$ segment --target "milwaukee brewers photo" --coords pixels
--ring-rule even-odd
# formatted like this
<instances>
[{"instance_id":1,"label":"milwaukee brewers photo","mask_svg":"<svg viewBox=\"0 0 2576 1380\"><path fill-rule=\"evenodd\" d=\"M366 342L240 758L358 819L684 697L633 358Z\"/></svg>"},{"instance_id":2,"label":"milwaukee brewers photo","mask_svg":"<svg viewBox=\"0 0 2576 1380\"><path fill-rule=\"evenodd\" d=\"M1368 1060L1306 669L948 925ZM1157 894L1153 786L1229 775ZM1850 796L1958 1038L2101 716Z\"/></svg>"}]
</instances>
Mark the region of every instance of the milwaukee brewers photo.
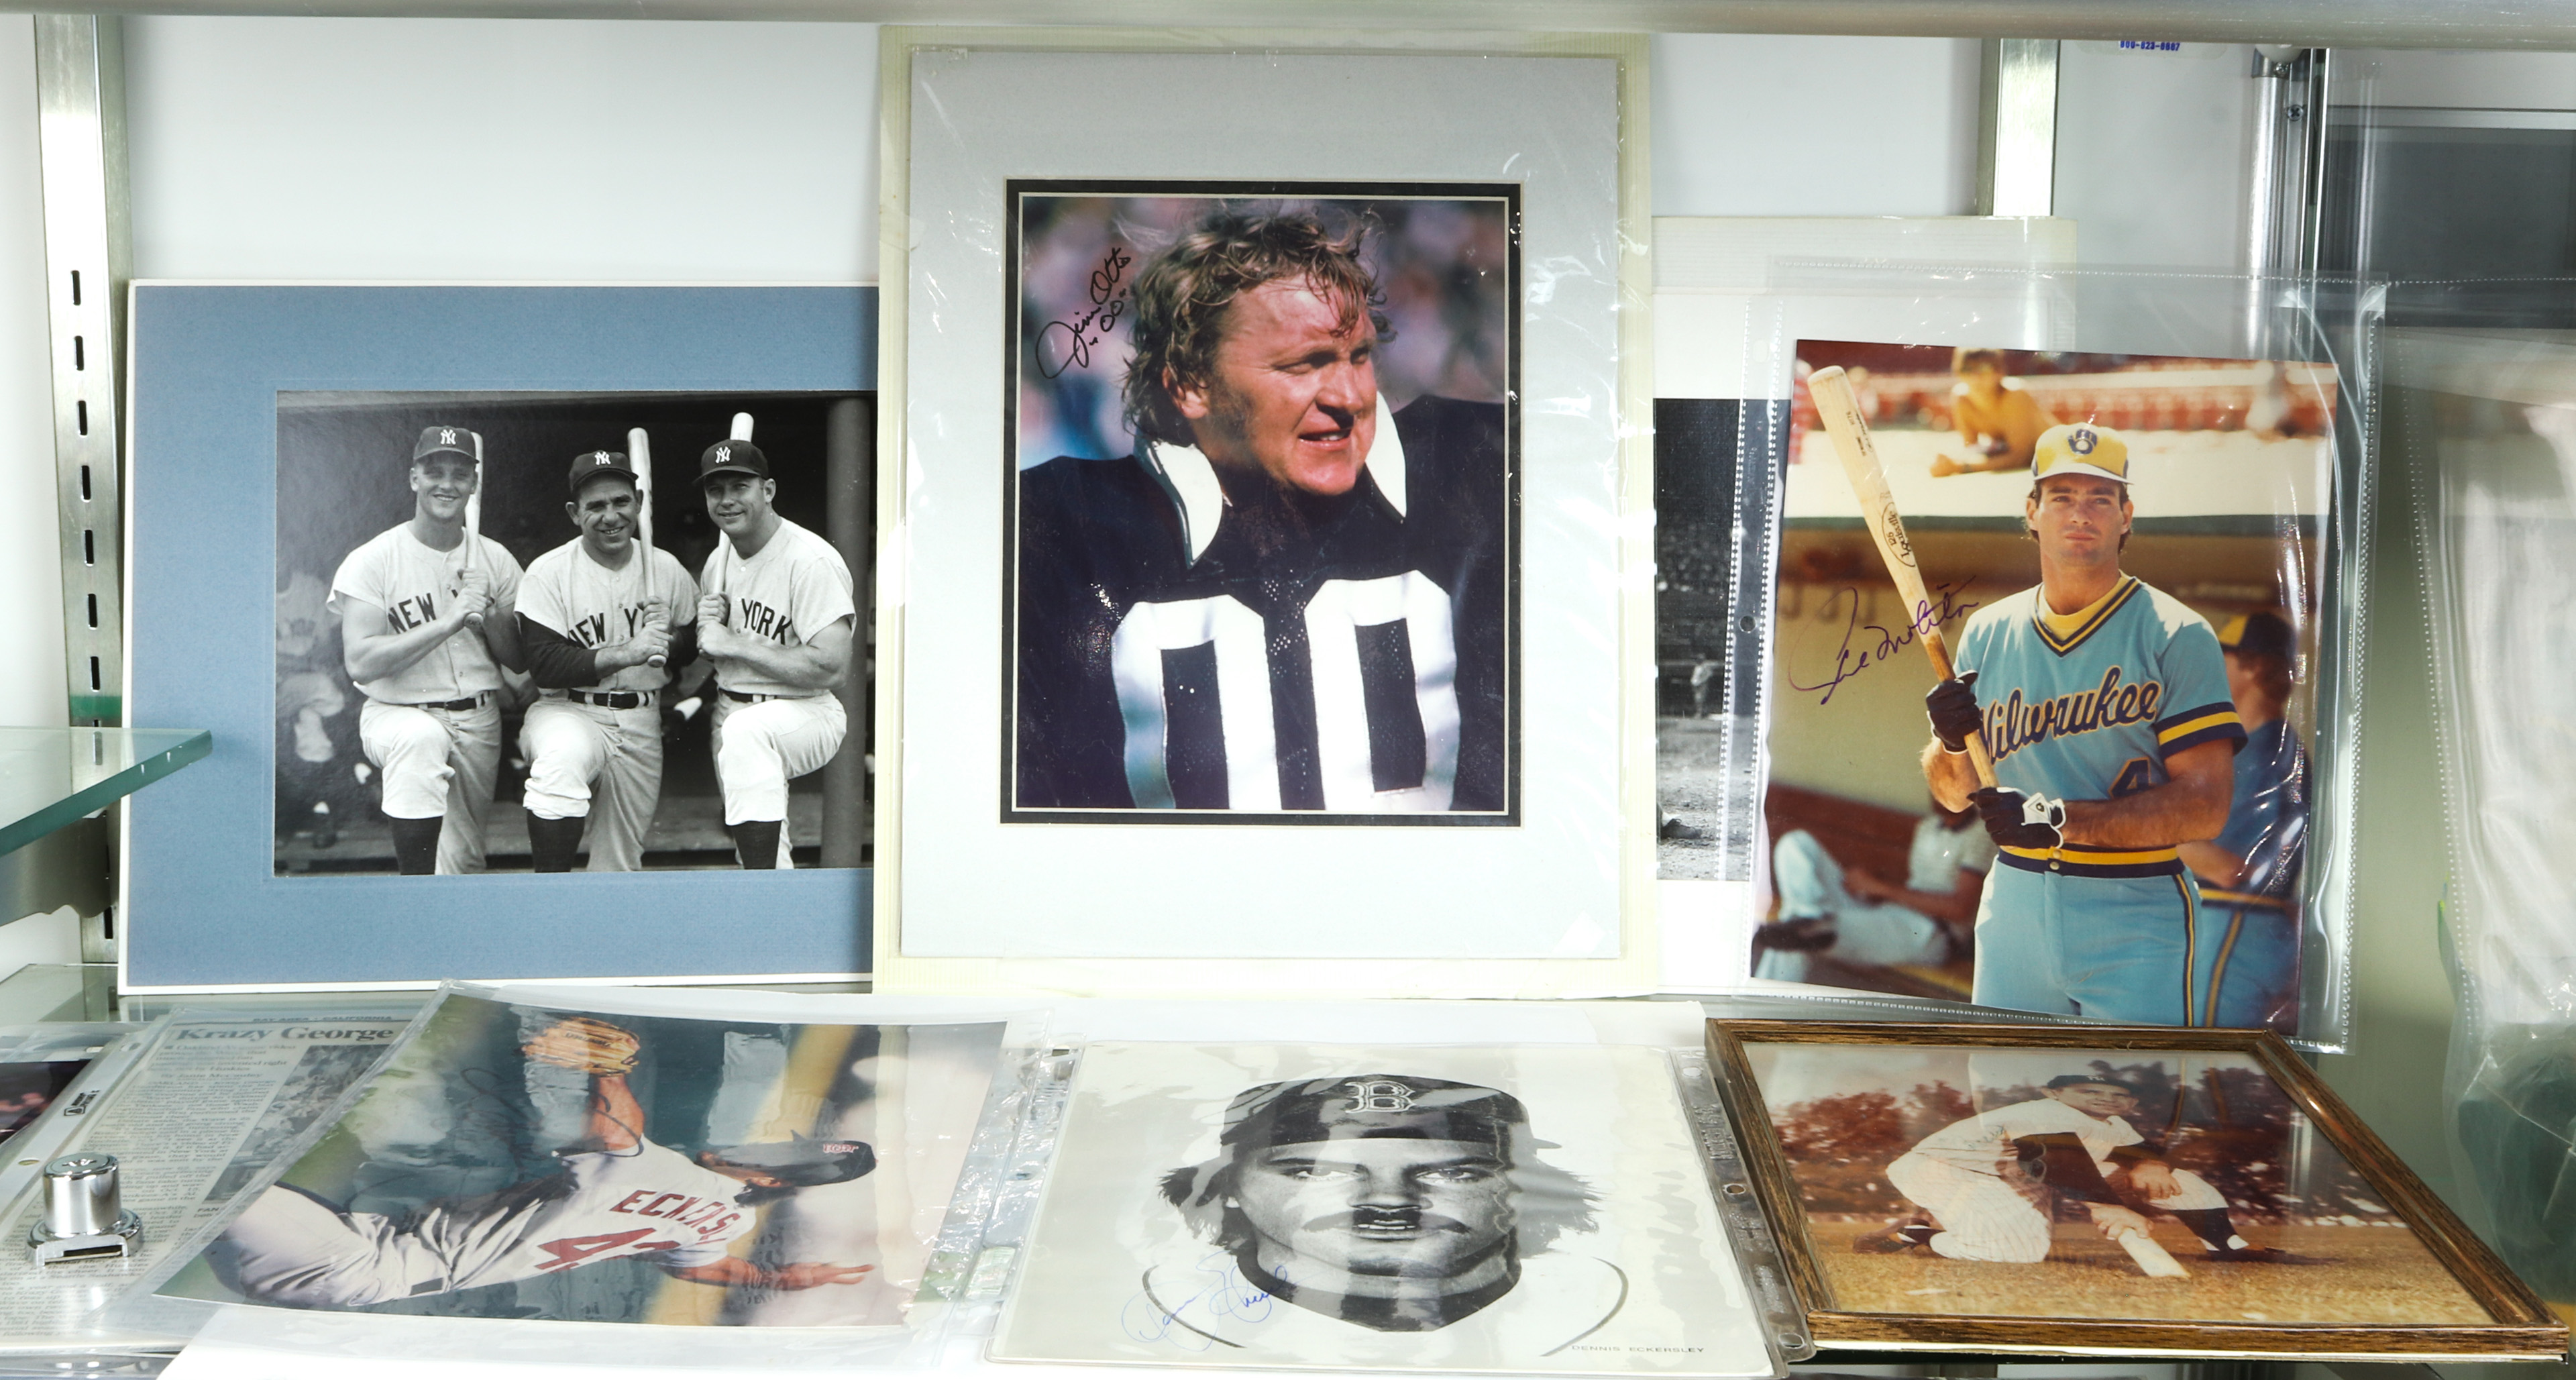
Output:
<instances>
[{"instance_id":1,"label":"milwaukee brewers photo","mask_svg":"<svg viewBox=\"0 0 2576 1380\"><path fill-rule=\"evenodd\" d=\"M1923 588L1911 610L1858 522L1860 498L1803 399L1794 407L1782 540L1764 851L1769 887L1751 958L1754 976L2141 1023L2295 1029L2300 1013L2300 890L2316 697L2301 670L2312 666L2336 379L2328 366L1803 341L1800 374L1834 364L1865 424ZM2263 748L2241 758L2258 724ZM1934 673L1934 643L1953 673Z\"/></svg>"},{"instance_id":2,"label":"milwaukee brewers photo","mask_svg":"<svg viewBox=\"0 0 2576 1380\"><path fill-rule=\"evenodd\" d=\"M283 392L278 395L274 874L298 876L865 866L870 844L865 760L866 625L852 568L866 569L864 399L824 394L514 394Z\"/></svg>"}]
</instances>

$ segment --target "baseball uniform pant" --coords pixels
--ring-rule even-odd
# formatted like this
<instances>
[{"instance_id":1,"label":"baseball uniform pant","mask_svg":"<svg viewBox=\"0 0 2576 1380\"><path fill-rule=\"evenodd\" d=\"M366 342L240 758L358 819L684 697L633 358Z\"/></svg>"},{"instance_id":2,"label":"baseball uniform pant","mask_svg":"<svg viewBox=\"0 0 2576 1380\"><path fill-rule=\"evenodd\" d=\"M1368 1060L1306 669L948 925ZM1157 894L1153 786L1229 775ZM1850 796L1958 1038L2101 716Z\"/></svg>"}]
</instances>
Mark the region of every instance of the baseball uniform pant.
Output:
<instances>
[{"instance_id":1,"label":"baseball uniform pant","mask_svg":"<svg viewBox=\"0 0 2576 1380\"><path fill-rule=\"evenodd\" d=\"M837 696L829 694L745 704L719 692L715 699L712 727L717 774L725 802L725 823L729 826L755 821L783 821L787 818L788 781L823 768L839 750L847 731L847 714ZM780 866L787 866L788 831L781 829Z\"/></svg>"},{"instance_id":2,"label":"baseball uniform pant","mask_svg":"<svg viewBox=\"0 0 2576 1380\"><path fill-rule=\"evenodd\" d=\"M224 1232L208 1259L224 1282L254 1301L300 1307L353 1307L445 1290L447 1266L418 1239L395 1229L389 1218L373 1213L349 1213L300 1190L281 1184L266 1188Z\"/></svg>"},{"instance_id":3,"label":"baseball uniform pant","mask_svg":"<svg viewBox=\"0 0 2576 1380\"><path fill-rule=\"evenodd\" d=\"M523 799L529 814L546 819L586 818L590 871L637 871L657 805L664 759L659 709L649 695L644 705L624 710L545 697L528 708L518 743L531 767Z\"/></svg>"},{"instance_id":4,"label":"baseball uniform pant","mask_svg":"<svg viewBox=\"0 0 2576 1380\"><path fill-rule=\"evenodd\" d=\"M2191 879L2180 873L2135 877L2105 877L2023 869L2007 854L1989 873L1976 924L1973 1000L1978 1004L2126 1022L2179 1026L2210 1025L2207 974L2216 939Z\"/></svg>"},{"instance_id":5,"label":"baseball uniform pant","mask_svg":"<svg viewBox=\"0 0 2576 1380\"><path fill-rule=\"evenodd\" d=\"M500 757L500 713L495 696L486 694L476 708L462 711L366 701L360 713L360 739L365 756L382 774L382 810L397 820L443 817L435 871L443 875L485 871L485 823L492 801Z\"/></svg>"},{"instance_id":6,"label":"baseball uniform pant","mask_svg":"<svg viewBox=\"0 0 2576 1380\"><path fill-rule=\"evenodd\" d=\"M1888 1182L1909 1199L1932 1214L1943 1229L1927 1243L1934 1252L1947 1258L2000 1263L2034 1263L2046 1258L2051 1242L2050 1217L1999 1175L1909 1153L1887 1166ZM2225 1208L2225 1197L2203 1179L2187 1170L2175 1170L2176 1192L2162 1199L2145 1200L2148 1206L2168 1213Z\"/></svg>"},{"instance_id":7,"label":"baseball uniform pant","mask_svg":"<svg viewBox=\"0 0 2576 1380\"><path fill-rule=\"evenodd\" d=\"M1942 963L1949 955L1949 945L1940 923L1907 907L1867 903L1852 897L1843 886L1844 869L1807 830L1794 830L1780 838L1774 850L1772 879L1783 920L1830 915L1835 921L1836 941L1825 953L1844 962L1878 965ZM1806 981L1809 953L1767 949L1760 957L1754 976L1787 981Z\"/></svg>"},{"instance_id":8,"label":"baseball uniform pant","mask_svg":"<svg viewBox=\"0 0 2576 1380\"><path fill-rule=\"evenodd\" d=\"M2262 1027L2280 1021L2284 1030L2295 1028L2299 995L2299 925L2296 917L2284 910L2267 907L2214 907L2204 912L2206 926L2215 937L2202 987L2215 996L2215 1025L2230 1027Z\"/></svg>"}]
</instances>

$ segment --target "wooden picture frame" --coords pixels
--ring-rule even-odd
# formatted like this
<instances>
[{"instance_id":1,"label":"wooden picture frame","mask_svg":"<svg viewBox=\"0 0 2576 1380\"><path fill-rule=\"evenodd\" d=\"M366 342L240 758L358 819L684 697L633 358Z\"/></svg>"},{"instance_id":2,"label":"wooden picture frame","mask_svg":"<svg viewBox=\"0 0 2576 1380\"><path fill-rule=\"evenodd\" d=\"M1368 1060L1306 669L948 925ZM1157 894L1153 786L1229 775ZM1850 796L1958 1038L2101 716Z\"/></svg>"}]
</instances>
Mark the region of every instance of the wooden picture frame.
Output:
<instances>
[{"instance_id":1,"label":"wooden picture frame","mask_svg":"<svg viewBox=\"0 0 2576 1380\"><path fill-rule=\"evenodd\" d=\"M1935 1023L1813 1023L1710 1019L1706 1042L1721 1092L1745 1142L1744 1160L1781 1244L1816 1345L1824 1349L1954 1350L1992 1353L2149 1354L2311 1360L2558 1359L2566 1356L2569 1330L2283 1042L2268 1031L2155 1028L2150 1026L2009 1026ZM1929 1299L2019 1289L2033 1296L2080 1298L2080 1285L2097 1277L2075 1267L2112 1257L2106 1268L2131 1271L2115 1293L2137 1299L2170 1287L2168 1306L2180 1311L2209 1296L2192 1279L2152 1280L2076 1229L2046 1226L2051 1214L2037 1208L2049 1254L2029 1262L1940 1260L1925 1237L1892 1250L1867 1251L1881 1260L1916 1253L1954 1288L1895 1289L1891 1297L1926 1298L1925 1312L1867 1306L1870 1288L1891 1289L1853 1278L1871 1267L1836 1263L1861 1258L1842 1237L1862 1214L1826 1213L1807 1204L1851 1191L1851 1180L1869 1175L1862 1187L1905 1202L1894 1181L1901 1176L1874 1172L1867 1156L1846 1156L1840 1163L1856 1166L1829 1183L1827 1157L1811 1151L1805 1178L1783 1141L1763 1079L1796 1086L1794 1078L1831 1096L1865 1098L1879 1095L1863 1086L1903 1088L1901 1081L1943 1064L1924 1057L1955 1052L1959 1068L1973 1057L1986 1061L1965 1092L1937 1080L1880 1103L1851 1100L1843 1109L1885 1108L1875 1127L1883 1143L1900 1123L1896 1108L1966 1107L2003 1153L2013 1153L2015 1123L2005 1108L1978 1100L1979 1091L2036 1090L2041 1072L2062 1062L2068 1070L2094 1066L2102 1075L2086 1083L2139 1084L2142 1074L2128 1072L2204 1059L2205 1092L2173 1077L2170 1093L2148 1090L2170 1109L2167 1127L2187 1147L2199 1138L2214 1150L2223 1144L2212 1132L2243 1135L2240 1113L2230 1113L2219 1075L2232 1069L2236 1098L2260 1092L2263 1079L2288 1103L2287 1115L2275 1116L2285 1159L2305 1155L2306 1172L2331 1173L2316 1151L2336 1156L2369 1195L2362 1208L2384 1213L2388 1221L2363 1222L2349 1205L2339 1218L2314 1217L2312 1181L2299 1180L2303 1195L2282 1194L2311 1214L2306 1222L2253 1226L2256 1243L2289 1240L2366 1250L2374 1258L2365 1268L2426 1275L2419 1255L2438 1265L2449 1285L2426 1288L2423 1318L2397 1316L2412 1300L2389 1301L2378 1289L2376 1307L2381 1317L2287 1322L2245 1305L2267 1298L2240 1287L2279 1281L2285 1298L2317 1294L2309 1285L2336 1277L2304 1271L2264 1275L2335 1258L2289 1254L2278 1262L2202 1264L2201 1271L2225 1282L2210 1289L2240 1316L2194 1316L2170 1311L2165 1317L2079 1316L2076 1312L1933 1312ZM1884 1051L1855 1060L1848 1093L1830 1093L1815 1071L1826 1067L1829 1078L1847 1073L1812 1060L1785 1065L1767 1052L1785 1047ZM1963 1270L2052 1270L2001 1290L1956 1287ZM1984 1215L1969 1223L1965 1195L1945 1198L1970 1229L1956 1235L1929 1211L1915 1215L1934 1222L1956 1249L1977 1249ZM2216 1109L2212 1126L2185 1123L2184 1110L2194 1099ZM1900 1133L1911 1143L1896 1159L1913 1158L1934 1136L1919 1136L1920 1125ZM2011 1051L2065 1051L2064 1062ZM2117 1116L2108 1139L2135 1134ZM1905 1177L1919 1189L1925 1184L1920 1161ZM1782 1101L1782 1107L1818 1107L1826 1100ZM2385 1228L2402 1226L2419 1253ZM1988 1196L2010 1217L2014 1199ZM2249 1205L2242 1196L2223 1195L2239 1212ZM1824 1111L1806 1112L1801 1135ZM2485 1320L2466 1320L2463 1299ZM2372 1228L2366 1236L2326 1236ZM2019 1140L2026 1159L2034 1141Z\"/></svg>"}]
</instances>

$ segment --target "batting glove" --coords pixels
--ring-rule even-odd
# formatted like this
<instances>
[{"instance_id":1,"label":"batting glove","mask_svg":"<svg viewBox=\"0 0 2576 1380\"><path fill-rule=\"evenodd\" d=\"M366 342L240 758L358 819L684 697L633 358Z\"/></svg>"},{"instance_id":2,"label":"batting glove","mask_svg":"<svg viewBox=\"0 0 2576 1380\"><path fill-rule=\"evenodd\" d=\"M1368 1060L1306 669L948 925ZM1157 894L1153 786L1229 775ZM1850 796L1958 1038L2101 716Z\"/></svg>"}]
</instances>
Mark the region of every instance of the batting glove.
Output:
<instances>
[{"instance_id":1,"label":"batting glove","mask_svg":"<svg viewBox=\"0 0 2576 1380\"><path fill-rule=\"evenodd\" d=\"M1933 733L1948 753L1965 753L1967 737L1982 730L1982 713L1972 687L1978 673L1971 671L1964 676L1941 681L1926 695L1925 702Z\"/></svg>"},{"instance_id":2,"label":"batting glove","mask_svg":"<svg viewBox=\"0 0 2576 1380\"><path fill-rule=\"evenodd\" d=\"M2006 788L1990 787L1972 792L1969 797L1991 838L1999 845L2039 851L2056 850L2062 843L2066 811L2064 801Z\"/></svg>"}]
</instances>

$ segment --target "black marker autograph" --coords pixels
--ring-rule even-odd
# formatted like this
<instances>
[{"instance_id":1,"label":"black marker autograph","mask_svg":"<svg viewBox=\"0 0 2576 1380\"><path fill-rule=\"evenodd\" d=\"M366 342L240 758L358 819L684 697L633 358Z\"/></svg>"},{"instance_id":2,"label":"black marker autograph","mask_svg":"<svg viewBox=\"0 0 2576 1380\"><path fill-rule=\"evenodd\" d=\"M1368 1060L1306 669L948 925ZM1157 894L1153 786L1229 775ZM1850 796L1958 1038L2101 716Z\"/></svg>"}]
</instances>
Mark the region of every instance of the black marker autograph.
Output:
<instances>
[{"instance_id":1,"label":"black marker autograph","mask_svg":"<svg viewBox=\"0 0 2576 1380\"><path fill-rule=\"evenodd\" d=\"M1039 370L1045 378L1055 378L1068 368L1089 366L1092 348L1105 340L1128 305L1121 282L1134 259L1125 248L1113 246L1089 278L1090 310L1073 319L1050 322L1038 335L1035 342ZM1051 342L1060 359L1049 363Z\"/></svg>"},{"instance_id":2,"label":"black marker autograph","mask_svg":"<svg viewBox=\"0 0 2576 1380\"><path fill-rule=\"evenodd\" d=\"M1819 703L1829 703L1836 688L1878 662L1885 661L1915 642L1922 632L1933 630L1965 617L1980 605L1972 601L1960 601L1955 597L1972 582L1965 580L1931 587L1931 600L1917 608L1912 622L1895 631L1878 625L1860 625L1857 621L1861 603L1857 587L1845 587L1836 591L1824 607L1829 611L1834 601L1850 596L1851 608L1832 678L1820 685L1805 685L1790 679L1791 688L1804 692L1822 691ZM1877 634L1876 644L1855 649L1854 642L1863 631Z\"/></svg>"}]
</instances>

